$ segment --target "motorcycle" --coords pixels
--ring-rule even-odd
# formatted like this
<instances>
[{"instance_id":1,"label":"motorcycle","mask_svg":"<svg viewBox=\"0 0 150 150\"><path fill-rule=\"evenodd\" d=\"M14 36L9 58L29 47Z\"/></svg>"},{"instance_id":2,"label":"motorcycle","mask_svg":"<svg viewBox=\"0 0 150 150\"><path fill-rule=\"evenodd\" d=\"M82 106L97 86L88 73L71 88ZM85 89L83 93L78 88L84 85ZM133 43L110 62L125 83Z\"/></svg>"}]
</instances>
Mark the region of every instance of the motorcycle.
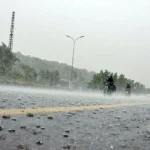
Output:
<instances>
[{"instance_id":1,"label":"motorcycle","mask_svg":"<svg viewBox=\"0 0 150 150\"><path fill-rule=\"evenodd\" d=\"M130 96L131 94L131 89L130 88L126 88L125 90L125 94L126 96Z\"/></svg>"},{"instance_id":2,"label":"motorcycle","mask_svg":"<svg viewBox=\"0 0 150 150\"><path fill-rule=\"evenodd\" d=\"M116 85L113 83L108 83L110 84L106 84L104 88L104 95L111 95L116 92Z\"/></svg>"}]
</instances>

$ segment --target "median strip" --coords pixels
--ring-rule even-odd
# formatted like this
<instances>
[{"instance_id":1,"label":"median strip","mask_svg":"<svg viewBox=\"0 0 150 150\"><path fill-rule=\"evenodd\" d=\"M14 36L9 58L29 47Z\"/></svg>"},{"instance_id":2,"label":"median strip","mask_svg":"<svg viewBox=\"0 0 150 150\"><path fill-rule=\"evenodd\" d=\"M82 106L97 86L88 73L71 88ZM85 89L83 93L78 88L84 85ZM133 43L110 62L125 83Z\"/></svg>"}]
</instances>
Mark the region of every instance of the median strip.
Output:
<instances>
[{"instance_id":1,"label":"median strip","mask_svg":"<svg viewBox=\"0 0 150 150\"><path fill-rule=\"evenodd\" d=\"M150 102L144 102L142 103L130 103L114 104L100 105L84 106L76 106L60 107L54 107L38 108L33 108L17 109L0 109L0 114L1 116L5 114L12 115L31 113L45 113L62 112L75 111L82 110L84 111L85 110L102 109L111 108L124 107L128 107L141 105L145 105L150 104Z\"/></svg>"}]
</instances>

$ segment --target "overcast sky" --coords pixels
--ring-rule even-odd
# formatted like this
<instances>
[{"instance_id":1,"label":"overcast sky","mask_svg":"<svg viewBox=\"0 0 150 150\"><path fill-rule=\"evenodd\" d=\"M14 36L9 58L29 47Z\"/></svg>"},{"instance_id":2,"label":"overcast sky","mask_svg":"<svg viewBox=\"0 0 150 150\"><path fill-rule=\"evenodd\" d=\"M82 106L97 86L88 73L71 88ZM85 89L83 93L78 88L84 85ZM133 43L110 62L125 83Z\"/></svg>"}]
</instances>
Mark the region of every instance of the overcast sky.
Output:
<instances>
[{"instance_id":1,"label":"overcast sky","mask_svg":"<svg viewBox=\"0 0 150 150\"><path fill-rule=\"evenodd\" d=\"M11 15L12 11L16 12L14 40L14 46L13 51L20 51L22 54L34 56L48 60L53 60L71 65L72 49L73 42L65 35L69 35L76 38L84 34L85 38L79 39L76 43L74 67L85 68L90 71L94 71L98 72L102 69L108 69L109 71L121 73L125 74L129 78L131 78L141 82L150 87L150 0L0 0L0 40L7 44L8 44Z\"/></svg>"}]
</instances>

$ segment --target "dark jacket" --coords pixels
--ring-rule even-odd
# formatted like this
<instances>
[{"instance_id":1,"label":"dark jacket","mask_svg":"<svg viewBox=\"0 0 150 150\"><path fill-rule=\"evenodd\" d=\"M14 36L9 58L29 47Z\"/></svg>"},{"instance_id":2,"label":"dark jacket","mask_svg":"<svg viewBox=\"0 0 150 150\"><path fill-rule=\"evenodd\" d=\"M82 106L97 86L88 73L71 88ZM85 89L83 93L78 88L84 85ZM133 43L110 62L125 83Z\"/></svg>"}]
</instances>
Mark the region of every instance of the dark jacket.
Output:
<instances>
[{"instance_id":1,"label":"dark jacket","mask_svg":"<svg viewBox=\"0 0 150 150\"><path fill-rule=\"evenodd\" d=\"M110 84L114 84L114 80L112 76L110 76L109 78L108 76L107 83Z\"/></svg>"},{"instance_id":2,"label":"dark jacket","mask_svg":"<svg viewBox=\"0 0 150 150\"><path fill-rule=\"evenodd\" d=\"M128 83L126 86L126 89L130 89L131 87L130 83L129 85Z\"/></svg>"}]
</instances>

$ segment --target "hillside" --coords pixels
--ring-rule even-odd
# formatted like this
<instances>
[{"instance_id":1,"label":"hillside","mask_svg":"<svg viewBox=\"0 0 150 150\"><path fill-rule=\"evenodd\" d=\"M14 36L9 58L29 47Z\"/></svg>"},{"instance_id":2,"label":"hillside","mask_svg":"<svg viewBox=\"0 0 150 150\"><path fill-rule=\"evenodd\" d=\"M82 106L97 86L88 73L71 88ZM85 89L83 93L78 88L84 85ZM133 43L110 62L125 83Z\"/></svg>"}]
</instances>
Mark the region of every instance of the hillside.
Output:
<instances>
[{"instance_id":1,"label":"hillside","mask_svg":"<svg viewBox=\"0 0 150 150\"><path fill-rule=\"evenodd\" d=\"M22 54L19 52L18 52L16 53L15 54L18 59L20 59L20 63L22 63L22 64L30 66L30 67L35 69L38 73L41 70L47 70L51 71L58 70L60 74L60 79L63 80L69 81L70 77L71 66L68 65L63 63L60 63L56 61L51 61L43 60L39 58L28 56L26 56ZM80 85L84 85L88 82L91 81L92 78L94 74L94 72L89 72L85 69L82 69L74 68L74 74L73 72L74 81L78 81L76 82ZM16 67L19 66L19 63L16 63Z\"/></svg>"},{"instance_id":2,"label":"hillside","mask_svg":"<svg viewBox=\"0 0 150 150\"><path fill-rule=\"evenodd\" d=\"M35 57L27 56L24 55L19 52L15 53L13 53L3 42L0 46L0 79L0 84L12 84L34 86L40 86L64 88L68 88L70 84L69 83L70 78L71 66L68 65L63 63L59 63L55 61L49 61L40 59ZM74 88L82 88L84 87L95 90L103 90L105 86L106 82L106 79L111 75L114 80L115 83L118 91L124 91L125 86L126 88L127 83L131 85L132 89L137 93L145 93L146 89L144 85L131 79L126 78L124 74L113 73L106 70L101 70L99 73L89 72L85 69L82 69L74 68L72 77L74 84L73 83Z\"/></svg>"}]
</instances>

